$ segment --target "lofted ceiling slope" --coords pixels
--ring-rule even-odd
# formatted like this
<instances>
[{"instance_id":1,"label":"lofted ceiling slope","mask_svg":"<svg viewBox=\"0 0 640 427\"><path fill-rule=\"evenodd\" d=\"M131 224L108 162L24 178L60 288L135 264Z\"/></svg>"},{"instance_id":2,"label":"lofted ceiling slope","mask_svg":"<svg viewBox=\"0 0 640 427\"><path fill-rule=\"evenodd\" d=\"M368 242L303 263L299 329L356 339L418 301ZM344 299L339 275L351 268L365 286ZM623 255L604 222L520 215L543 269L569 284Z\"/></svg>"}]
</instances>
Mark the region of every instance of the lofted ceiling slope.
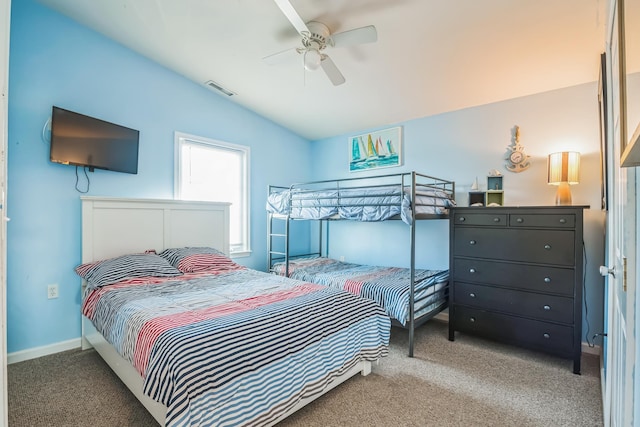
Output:
<instances>
[{"instance_id":1,"label":"lofted ceiling slope","mask_svg":"<svg viewBox=\"0 0 640 427\"><path fill-rule=\"evenodd\" d=\"M263 57L301 45L301 37L273 0L38 0L43 4L87 26L202 85L211 79L234 94L230 99L313 141L322 138L595 81L598 77L599 54L604 51L605 0L394 0L291 0L291 4L303 20L323 22L334 33L369 25L376 25L378 42L347 47L329 47L325 49L347 81L335 87L321 70L305 71L301 55L291 55L289 59L273 65L266 64Z\"/></svg>"}]
</instances>

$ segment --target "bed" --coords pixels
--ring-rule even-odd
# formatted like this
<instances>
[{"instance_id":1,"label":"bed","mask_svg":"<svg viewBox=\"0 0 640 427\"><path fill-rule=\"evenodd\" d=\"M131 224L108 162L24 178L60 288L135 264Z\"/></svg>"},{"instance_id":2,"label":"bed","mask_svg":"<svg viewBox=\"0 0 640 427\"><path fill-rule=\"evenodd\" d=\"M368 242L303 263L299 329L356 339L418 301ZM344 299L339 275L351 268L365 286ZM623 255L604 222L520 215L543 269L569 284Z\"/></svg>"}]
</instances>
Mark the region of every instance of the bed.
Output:
<instances>
[{"instance_id":1,"label":"bed","mask_svg":"<svg viewBox=\"0 0 640 427\"><path fill-rule=\"evenodd\" d=\"M289 277L302 277L312 282L329 284L340 289L349 289L349 281L366 284L357 294L377 294L374 299L378 301L397 324L409 330L409 356L413 357L414 341L414 329L436 315L447 307L448 289L448 270L417 269L415 260L416 240L416 221L448 219L449 208L455 206L455 182L414 172L311 182L282 186L271 185L268 189L266 209L268 214L267 232L268 252L267 264L270 271ZM338 220L351 220L369 222L400 220L408 226L410 257L407 268L401 269L346 264L335 260L327 260L330 245L323 243L329 239L329 222ZM318 223L318 249L312 253L291 253L291 221L312 220Z\"/></svg>"},{"instance_id":2,"label":"bed","mask_svg":"<svg viewBox=\"0 0 640 427\"><path fill-rule=\"evenodd\" d=\"M173 426L204 425L272 425L354 375L369 373L373 362L387 355L390 323L380 306L341 290L248 269L228 258L228 204L197 202L115 199L82 197L82 264L76 269L83 279L83 348L94 347L114 371L161 425Z\"/></svg>"},{"instance_id":3,"label":"bed","mask_svg":"<svg viewBox=\"0 0 640 427\"><path fill-rule=\"evenodd\" d=\"M273 215L293 219L345 219L363 221L381 221L400 218L404 222L410 225L415 218L422 219L445 218L448 214L448 208L455 205L453 182L442 180L422 174L408 174L388 175L372 177L310 182L284 187L270 186L267 201L267 211ZM397 181L397 184L387 184L391 181Z\"/></svg>"},{"instance_id":4,"label":"bed","mask_svg":"<svg viewBox=\"0 0 640 427\"><path fill-rule=\"evenodd\" d=\"M407 268L375 266L349 263L329 258L312 256L292 259L289 263L289 277L300 280L345 290L359 296L373 300L384 309L388 316L396 321L401 326L406 327L410 319L409 306L411 271ZM427 320L427 315L438 313L447 305L449 271L445 270L437 270L415 269L414 285L414 315L417 326ZM283 275L287 264L283 262L276 262L273 267L274 272Z\"/></svg>"}]
</instances>

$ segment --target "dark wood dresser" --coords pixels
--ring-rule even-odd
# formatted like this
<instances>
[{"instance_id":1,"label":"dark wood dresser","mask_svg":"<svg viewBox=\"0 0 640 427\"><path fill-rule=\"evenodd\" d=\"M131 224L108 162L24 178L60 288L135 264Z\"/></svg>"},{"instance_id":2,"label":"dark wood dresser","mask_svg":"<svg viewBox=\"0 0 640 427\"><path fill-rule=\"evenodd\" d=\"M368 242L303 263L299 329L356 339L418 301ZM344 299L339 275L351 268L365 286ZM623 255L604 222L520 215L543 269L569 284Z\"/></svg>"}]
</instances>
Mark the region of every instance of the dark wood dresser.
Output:
<instances>
[{"instance_id":1,"label":"dark wood dresser","mask_svg":"<svg viewBox=\"0 0 640 427\"><path fill-rule=\"evenodd\" d=\"M449 340L454 341L456 331L473 334L573 359L573 373L580 374L582 315L583 249L583 210L585 206L548 207L458 207L450 210L450 269Z\"/></svg>"}]
</instances>

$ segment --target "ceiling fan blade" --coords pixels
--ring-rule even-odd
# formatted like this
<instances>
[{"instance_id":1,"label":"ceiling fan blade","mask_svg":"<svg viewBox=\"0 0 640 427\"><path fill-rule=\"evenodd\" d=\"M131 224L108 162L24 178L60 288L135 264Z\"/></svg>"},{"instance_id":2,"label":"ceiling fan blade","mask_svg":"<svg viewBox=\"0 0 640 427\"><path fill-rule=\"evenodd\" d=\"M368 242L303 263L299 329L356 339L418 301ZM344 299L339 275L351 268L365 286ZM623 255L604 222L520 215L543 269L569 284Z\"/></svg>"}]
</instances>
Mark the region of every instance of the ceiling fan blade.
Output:
<instances>
[{"instance_id":1,"label":"ceiling fan blade","mask_svg":"<svg viewBox=\"0 0 640 427\"><path fill-rule=\"evenodd\" d=\"M323 70L333 84L333 85L337 86L346 82L344 77L329 56L325 55L324 54L321 64Z\"/></svg>"},{"instance_id":2,"label":"ceiling fan blade","mask_svg":"<svg viewBox=\"0 0 640 427\"><path fill-rule=\"evenodd\" d=\"M345 31L331 35L330 42L332 46L338 47L349 46L358 44L369 43L377 41L377 31L374 25L367 26Z\"/></svg>"},{"instance_id":3,"label":"ceiling fan blade","mask_svg":"<svg viewBox=\"0 0 640 427\"><path fill-rule=\"evenodd\" d=\"M277 5L281 10L294 27L302 36L304 31L305 32L309 33L309 30L307 26L288 0L274 0Z\"/></svg>"},{"instance_id":4,"label":"ceiling fan blade","mask_svg":"<svg viewBox=\"0 0 640 427\"><path fill-rule=\"evenodd\" d=\"M299 57L299 54L296 48L291 48L280 52L266 56L266 57L262 58L265 63L269 65L275 65L284 62L290 61L294 59Z\"/></svg>"}]
</instances>

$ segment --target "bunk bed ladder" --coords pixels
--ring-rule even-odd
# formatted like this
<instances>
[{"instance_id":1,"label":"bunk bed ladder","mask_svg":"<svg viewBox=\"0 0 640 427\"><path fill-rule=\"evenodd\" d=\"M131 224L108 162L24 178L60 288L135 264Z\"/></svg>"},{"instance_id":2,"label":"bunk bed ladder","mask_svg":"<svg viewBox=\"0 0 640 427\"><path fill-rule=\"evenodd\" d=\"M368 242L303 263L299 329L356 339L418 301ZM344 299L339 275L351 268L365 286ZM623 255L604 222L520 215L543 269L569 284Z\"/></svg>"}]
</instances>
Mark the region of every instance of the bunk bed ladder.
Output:
<instances>
[{"instance_id":1,"label":"bunk bed ladder","mask_svg":"<svg viewBox=\"0 0 640 427\"><path fill-rule=\"evenodd\" d=\"M288 256L289 252L288 248L289 240L289 216L282 218L277 217L270 213L268 214L267 229L267 248L268 260L267 271L272 272L272 269L275 255L279 257L283 257L286 264L285 275L287 278L289 274L289 267ZM273 223L275 219L283 219L285 222L285 233L273 233ZM276 251L273 249L274 241L272 241L277 238L284 239L284 252Z\"/></svg>"}]
</instances>

